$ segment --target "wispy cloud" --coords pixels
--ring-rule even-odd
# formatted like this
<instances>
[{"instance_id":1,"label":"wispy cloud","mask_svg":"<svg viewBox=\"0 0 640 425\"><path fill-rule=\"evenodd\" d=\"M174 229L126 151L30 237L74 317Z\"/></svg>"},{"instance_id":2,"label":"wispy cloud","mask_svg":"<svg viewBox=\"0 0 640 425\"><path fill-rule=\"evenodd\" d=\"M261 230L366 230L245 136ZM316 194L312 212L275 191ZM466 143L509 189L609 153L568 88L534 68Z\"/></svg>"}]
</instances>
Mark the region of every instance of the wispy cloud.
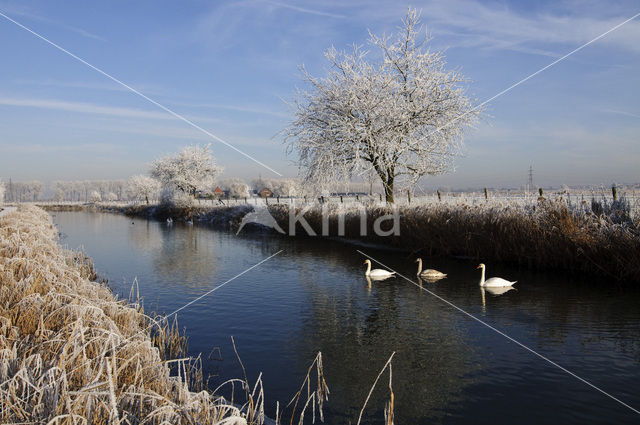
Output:
<instances>
[{"instance_id":1,"label":"wispy cloud","mask_svg":"<svg viewBox=\"0 0 640 425\"><path fill-rule=\"evenodd\" d=\"M68 81L46 78L44 79L16 79L13 81L15 84L48 87L54 87L102 91L117 92L129 92L129 90L118 84L111 82L93 82L78 80ZM164 95L166 94L161 90L148 84L139 83L134 85L140 90L147 94Z\"/></svg>"},{"instance_id":2,"label":"wispy cloud","mask_svg":"<svg viewBox=\"0 0 640 425\"><path fill-rule=\"evenodd\" d=\"M237 105L213 103L184 102L180 101L172 101L168 103L175 105L196 108L200 108L224 110L234 111L253 114L274 116L280 118L291 118L290 114L284 112L280 112L264 107L255 106Z\"/></svg>"},{"instance_id":3,"label":"wispy cloud","mask_svg":"<svg viewBox=\"0 0 640 425\"><path fill-rule=\"evenodd\" d=\"M46 17L27 8L22 4L18 5L12 4L2 4L0 12L7 14L45 23L80 35L87 38L102 41L108 41L103 37L81 28L71 25Z\"/></svg>"},{"instance_id":4,"label":"wispy cloud","mask_svg":"<svg viewBox=\"0 0 640 425\"><path fill-rule=\"evenodd\" d=\"M81 102L73 102L56 100L0 97L0 105L10 106L27 107L55 110L59 110L82 113L123 117L134 118L157 119L165 120L174 118L165 113L129 108L105 106Z\"/></svg>"},{"instance_id":5,"label":"wispy cloud","mask_svg":"<svg viewBox=\"0 0 640 425\"><path fill-rule=\"evenodd\" d=\"M600 111L607 113L619 115L629 117L636 118L640 119L640 114L631 113L626 111L617 110L611 109L603 109Z\"/></svg>"},{"instance_id":6,"label":"wispy cloud","mask_svg":"<svg viewBox=\"0 0 640 425\"><path fill-rule=\"evenodd\" d=\"M73 102L60 100L44 99L20 98L0 97L0 105L20 107L28 107L52 110L57 110L88 114L140 119L166 120L175 121L175 117L167 113L131 108L106 106L82 102ZM216 119L207 117L188 117L193 120L200 121L219 122Z\"/></svg>"},{"instance_id":7,"label":"wispy cloud","mask_svg":"<svg viewBox=\"0 0 640 425\"><path fill-rule=\"evenodd\" d=\"M262 0L263 2L280 8L284 8L296 11L302 13L320 16L324 16L339 19L345 19L348 17L344 15L327 12L320 10L303 7L298 6L270 0ZM315 4L321 4L320 2Z\"/></svg>"},{"instance_id":8,"label":"wispy cloud","mask_svg":"<svg viewBox=\"0 0 640 425\"><path fill-rule=\"evenodd\" d=\"M363 0L348 3L354 10L354 18L362 22L389 22L398 17L402 7L417 6L421 9L423 19L438 41L446 33L446 43L453 47L475 48L520 51L524 53L558 56L559 51L554 46L560 45L564 47L582 44L622 22L640 11L640 5L634 10L617 9L604 3L596 9L563 2L559 2L551 9L547 8L543 11L536 10L535 5L530 4L526 13L515 10L505 3L455 0L444 2L432 0L416 5L411 2L392 2L374 7L366 7L367 3ZM599 44L634 52L640 52L640 20L630 22L601 40Z\"/></svg>"},{"instance_id":9,"label":"wispy cloud","mask_svg":"<svg viewBox=\"0 0 640 425\"><path fill-rule=\"evenodd\" d=\"M36 154L62 152L82 152L94 154L97 153L108 153L117 151L122 148L115 144L95 143L61 144L19 144L0 145L0 148L3 153L26 154Z\"/></svg>"}]
</instances>

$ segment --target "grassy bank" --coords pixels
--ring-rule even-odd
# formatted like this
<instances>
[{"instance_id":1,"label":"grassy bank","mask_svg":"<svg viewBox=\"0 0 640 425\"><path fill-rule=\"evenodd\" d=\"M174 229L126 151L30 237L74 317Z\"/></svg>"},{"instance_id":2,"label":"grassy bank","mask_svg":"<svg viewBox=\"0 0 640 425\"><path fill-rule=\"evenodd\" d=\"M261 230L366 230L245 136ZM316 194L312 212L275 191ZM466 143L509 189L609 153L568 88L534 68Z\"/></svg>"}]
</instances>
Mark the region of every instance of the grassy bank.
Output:
<instances>
[{"instance_id":1,"label":"grassy bank","mask_svg":"<svg viewBox=\"0 0 640 425\"><path fill-rule=\"evenodd\" d=\"M155 204L149 205L141 204L124 206L104 204L88 204L44 204L39 206L46 211L55 212L69 211L73 212L86 211L119 213L134 217L140 217L163 221L169 219L186 222L190 221L208 225L217 229L226 230L233 230L237 229L243 217L254 208L249 205L241 205L227 206L223 205L215 206L179 206L167 204Z\"/></svg>"},{"instance_id":2,"label":"grassy bank","mask_svg":"<svg viewBox=\"0 0 640 425\"><path fill-rule=\"evenodd\" d=\"M250 387L246 380L239 380L237 385L245 392L247 403L239 407L205 390L197 359L182 358L186 343L173 326L163 325L145 314L140 303L118 300L108 288L96 282L96 276L90 260L83 255L62 249L57 242L57 232L48 214L34 206L24 206L0 219L0 421L5 423L132 424L248 424L262 423L264 398L260 383Z\"/></svg>"},{"instance_id":3,"label":"grassy bank","mask_svg":"<svg viewBox=\"0 0 640 425\"><path fill-rule=\"evenodd\" d=\"M499 204L476 205L431 203L414 207L399 207L399 236L376 236L373 226L376 219L393 212L391 208L368 208L364 214L366 221L366 237L361 234L361 211L349 208L344 215L345 237L414 251L423 256L441 255L470 257L478 260L507 262L537 268L558 269L595 275L607 281L627 284L640 283L640 223L630 218L624 203L603 204L596 202L571 205L561 199L553 201L540 199L537 204L525 207ZM322 211L320 206L315 206L303 215L316 234L322 233ZM289 228L289 208L273 205L269 210L284 230ZM328 207L329 235L338 235L339 204ZM306 235L306 231L298 224L296 234Z\"/></svg>"},{"instance_id":4,"label":"grassy bank","mask_svg":"<svg viewBox=\"0 0 640 425\"><path fill-rule=\"evenodd\" d=\"M137 216L160 220L165 220L170 218L177 221L188 221L197 222L211 226L215 228L227 230L236 229L244 216L254 209L250 205L227 206L213 206L207 207L195 206L178 206L167 204L160 204L158 205L138 205L125 207L119 210L123 213L130 216Z\"/></svg>"},{"instance_id":5,"label":"grassy bank","mask_svg":"<svg viewBox=\"0 0 640 425\"><path fill-rule=\"evenodd\" d=\"M341 213L344 217L344 238L408 250L423 256L462 256L484 261L495 261L521 265L531 268L560 270L587 274L608 283L631 284L640 283L640 219L624 198L614 201L595 199L573 203L561 198L553 200L541 198L536 202L520 203L497 201L466 203L462 200L456 203L435 201L421 203L415 206L405 205L398 207L400 231L398 236L377 236L374 231L375 220L393 212L392 208L352 203L347 206L337 203L308 205L304 217L316 234L323 235L323 207L328 212L329 236L338 236L338 218ZM139 205L101 210L161 220L168 219L198 222L222 229L235 231L246 214L254 209L251 205L205 207L147 206ZM283 230L289 233L290 205L272 204L268 209ZM298 222L295 235L307 235L306 230ZM366 222L364 236L361 227L362 221ZM248 231L260 227L255 225L246 227ZM301 207L293 209L296 215L301 212Z\"/></svg>"}]
</instances>

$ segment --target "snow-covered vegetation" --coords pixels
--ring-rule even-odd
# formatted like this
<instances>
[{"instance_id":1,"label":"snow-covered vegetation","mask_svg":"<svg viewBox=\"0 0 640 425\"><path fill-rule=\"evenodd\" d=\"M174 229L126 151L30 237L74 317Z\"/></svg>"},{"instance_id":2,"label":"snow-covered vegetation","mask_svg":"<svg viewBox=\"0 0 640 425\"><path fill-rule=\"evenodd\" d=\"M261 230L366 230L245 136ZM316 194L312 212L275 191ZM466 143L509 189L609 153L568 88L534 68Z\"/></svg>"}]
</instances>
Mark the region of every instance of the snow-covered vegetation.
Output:
<instances>
[{"instance_id":1,"label":"snow-covered vegetation","mask_svg":"<svg viewBox=\"0 0 640 425\"><path fill-rule=\"evenodd\" d=\"M395 184L404 180L414 183L424 175L440 174L451 169L454 158L459 154L465 129L477 119L481 109L473 106L464 89L465 78L456 70L447 70L443 53L429 48L429 38L422 31L418 11L410 9L396 37L370 35L369 46L379 54L375 60L370 59L371 53L354 44L353 52L340 52L332 47L324 54L329 63L327 76L323 78L312 77L303 67L303 78L310 87L309 91L300 91L295 106L295 119L285 131L289 151L297 154L305 182L316 184L325 189L356 176L375 175L383 185L387 202L393 202Z\"/></svg>"},{"instance_id":2,"label":"snow-covered vegetation","mask_svg":"<svg viewBox=\"0 0 640 425\"><path fill-rule=\"evenodd\" d=\"M216 165L210 149L209 144L203 147L197 146L187 146L175 155L170 155L156 160L152 163L150 171L150 176L161 182L163 189L172 191L188 197L195 197L197 191L211 191L217 177L222 169Z\"/></svg>"},{"instance_id":3,"label":"snow-covered vegetation","mask_svg":"<svg viewBox=\"0 0 640 425\"><path fill-rule=\"evenodd\" d=\"M129 179L127 187L127 193L130 200L144 200L148 206L150 200L154 200L158 198L158 193L161 187L160 182L157 180L148 176L142 175L135 175Z\"/></svg>"},{"instance_id":4,"label":"snow-covered vegetation","mask_svg":"<svg viewBox=\"0 0 640 425\"><path fill-rule=\"evenodd\" d=\"M264 420L264 395L260 378L252 385L246 380L232 380L243 389L244 395L232 403L206 390L198 360L185 357L186 339L178 333L176 323L170 326L160 318L152 318L144 314L139 300L118 300L107 287L98 282L90 260L81 253L63 250L57 243L57 231L47 213L35 207L26 205L0 218L0 268L2 303L0 313L0 417L2 423L137 424L205 424L233 425L262 424ZM327 393L322 374L322 359L319 353L302 386L313 385L310 377L317 369L318 383L310 401L294 399L296 406L305 406L290 414L303 417L305 409L321 407ZM279 419L289 423L283 414Z\"/></svg>"},{"instance_id":5,"label":"snow-covered vegetation","mask_svg":"<svg viewBox=\"0 0 640 425\"><path fill-rule=\"evenodd\" d=\"M6 202L31 202L39 200L43 191L43 183L34 179L33 181L15 182L10 181L5 187L4 198ZM2 198L0 198L1 203Z\"/></svg>"},{"instance_id":6,"label":"snow-covered vegetation","mask_svg":"<svg viewBox=\"0 0 640 425\"><path fill-rule=\"evenodd\" d=\"M344 217L345 228L344 237L395 246L430 255L457 255L483 260L512 262L532 267L554 268L587 272L624 283L640 282L640 216L634 214L629 201L624 196L614 201L610 198L575 201L560 196L554 199L538 198L531 200L519 199L515 202L492 201L482 198L467 198L468 203L459 198L452 202L433 200L390 207L373 200L366 206L367 200L345 204L335 202L320 204L316 200L303 216L317 235L322 233L324 220L328 217L329 236L338 236L339 217ZM378 237L372 226L379 217L393 213L395 207L398 211L400 226L399 236ZM281 227L288 229L292 212L287 205L271 205L270 211ZM308 234L302 226L297 227L295 234ZM305 206L300 204L293 214L299 214ZM362 231L361 224L366 222L366 232Z\"/></svg>"}]
</instances>

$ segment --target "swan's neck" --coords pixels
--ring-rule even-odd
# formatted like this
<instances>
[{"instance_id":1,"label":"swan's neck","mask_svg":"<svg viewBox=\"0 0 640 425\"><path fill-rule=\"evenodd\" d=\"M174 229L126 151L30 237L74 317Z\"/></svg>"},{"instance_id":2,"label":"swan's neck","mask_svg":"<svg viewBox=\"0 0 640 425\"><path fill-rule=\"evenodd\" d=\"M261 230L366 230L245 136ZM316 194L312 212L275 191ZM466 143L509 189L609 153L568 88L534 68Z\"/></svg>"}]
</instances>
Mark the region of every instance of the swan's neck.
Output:
<instances>
[{"instance_id":1,"label":"swan's neck","mask_svg":"<svg viewBox=\"0 0 640 425\"><path fill-rule=\"evenodd\" d=\"M371 263L369 262L367 262L367 267L366 274L369 275L371 270Z\"/></svg>"},{"instance_id":2,"label":"swan's neck","mask_svg":"<svg viewBox=\"0 0 640 425\"><path fill-rule=\"evenodd\" d=\"M422 270L422 260L420 259L418 259L418 271L417 273L419 276Z\"/></svg>"},{"instance_id":3,"label":"swan's neck","mask_svg":"<svg viewBox=\"0 0 640 425\"><path fill-rule=\"evenodd\" d=\"M484 285L485 279L485 267L482 267L481 269L481 273L480 286Z\"/></svg>"}]
</instances>

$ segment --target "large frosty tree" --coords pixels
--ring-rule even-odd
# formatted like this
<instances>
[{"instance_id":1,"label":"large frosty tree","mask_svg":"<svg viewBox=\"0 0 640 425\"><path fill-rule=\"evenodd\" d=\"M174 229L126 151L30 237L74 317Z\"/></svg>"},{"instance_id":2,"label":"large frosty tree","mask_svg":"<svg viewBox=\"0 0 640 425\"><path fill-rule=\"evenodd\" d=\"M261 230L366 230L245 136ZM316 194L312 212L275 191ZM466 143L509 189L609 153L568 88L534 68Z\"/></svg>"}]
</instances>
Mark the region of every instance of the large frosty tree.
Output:
<instances>
[{"instance_id":1,"label":"large frosty tree","mask_svg":"<svg viewBox=\"0 0 640 425\"><path fill-rule=\"evenodd\" d=\"M188 195L194 196L198 190L211 190L216 176L221 172L221 168L217 166L211 153L209 145L203 147L197 146L188 146L182 149L178 154L158 159L152 163L150 173L152 177L160 181L165 188L176 190Z\"/></svg>"},{"instance_id":2,"label":"large frosty tree","mask_svg":"<svg viewBox=\"0 0 640 425\"><path fill-rule=\"evenodd\" d=\"M303 67L303 77L310 87L309 91L300 91L296 102L295 119L285 131L289 152L296 152L304 181L325 186L357 176L365 176L372 172L381 180L388 203L393 201L394 186L399 180L414 184L422 176L444 173L452 168L454 158L460 153L464 129L477 119L479 111L473 107L462 86L465 80L459 72L446 70L442 52L432 52L427 47L429 40L425 32L423 36L418 11L410 9L395 39L370 34L369 45L380 54L377 61L369 61L367 52L356 46L348 53L331 48L324 54L331 65L325 78L313 78Z\"/></svg>"}]
</instances>

